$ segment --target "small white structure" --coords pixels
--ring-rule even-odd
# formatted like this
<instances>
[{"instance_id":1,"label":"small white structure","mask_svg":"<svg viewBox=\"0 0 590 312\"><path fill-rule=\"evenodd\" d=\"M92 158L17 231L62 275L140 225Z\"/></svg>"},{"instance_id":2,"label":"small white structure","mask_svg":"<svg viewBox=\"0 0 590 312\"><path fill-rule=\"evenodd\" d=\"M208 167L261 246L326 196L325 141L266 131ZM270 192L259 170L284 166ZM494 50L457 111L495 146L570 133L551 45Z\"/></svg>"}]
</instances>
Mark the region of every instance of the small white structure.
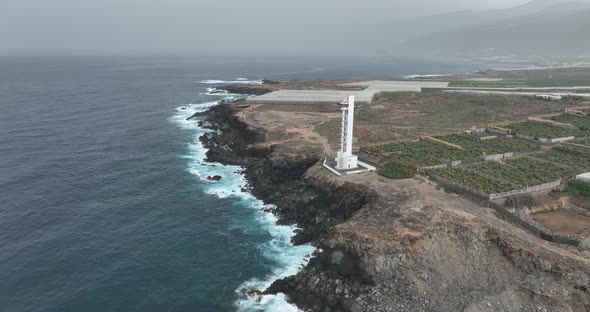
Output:
<instances>
[{"instance_id":1,"label":"small white structure","mask_svg":"<svg viewBox=\"0 0 590 312\"><path fill-rule=\"evenodd\" d=\"M337 154L336 161L336 170L350 170L358 167L358 157L354 155L352 150L353 138L354 117L355 103L355 96L348 96L345 100L339 103L342 113L341 133L340 144L340 149Z\"/></svg>"},{"instance_id":2,"label":"small white structure","mask_svg":"<svg viewBox=\"0 0 590 312\"><path fill-rule=\"evenodd\" d=\"M556 100L554 101L562 100L562 96L561 95L547 94L539 94L538 93L537 98L540 98L548 100Z\"/></svg>"},{"instance_id":3,"label":"small white structure","mask_svg":"<svg viewBox=\"0 0 590 312\"><path fill-rule=\"evenodd\" d=\"M581 181L590 183L590 172L586 173L584 173L576 176L576 179Z\"/></svg>"}]
</instances>

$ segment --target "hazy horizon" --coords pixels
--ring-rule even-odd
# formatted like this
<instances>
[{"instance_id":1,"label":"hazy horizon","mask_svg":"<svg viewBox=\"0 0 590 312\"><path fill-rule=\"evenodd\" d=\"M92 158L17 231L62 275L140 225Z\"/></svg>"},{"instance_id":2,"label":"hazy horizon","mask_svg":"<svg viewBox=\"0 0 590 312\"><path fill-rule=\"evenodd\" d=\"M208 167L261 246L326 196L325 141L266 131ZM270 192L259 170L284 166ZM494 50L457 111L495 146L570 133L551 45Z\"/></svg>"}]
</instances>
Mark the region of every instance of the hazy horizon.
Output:
<instances>
[{"instance_id":1,"label":"hazy horizon","mask_svg":"<svg viewBox=\"0 0 590 312\"><path fill-rule=\"evenodd\" d=\"M464 10L482 10L506 8L523 4L528 0L474 1L465 0L455 1L418 0L414 1L346 1L326 0L321 3L309 0L294 2L282 0L253 0L248 2L235 0L202 0L198 1L178 0L161 1L157 0L107 0L98 2L75 0L56 0L52 1L30 0L0 0L0 55L61 55L142 54L237 53L265 53L319 54L336 52L343 55L371 51L375 36L383 37L388 35L366 33L384 23L393 23L420 16ZM396 39L382 38L385 42ZM392 34L399 30L391 29Z\"/></svg>"}]
</instances>

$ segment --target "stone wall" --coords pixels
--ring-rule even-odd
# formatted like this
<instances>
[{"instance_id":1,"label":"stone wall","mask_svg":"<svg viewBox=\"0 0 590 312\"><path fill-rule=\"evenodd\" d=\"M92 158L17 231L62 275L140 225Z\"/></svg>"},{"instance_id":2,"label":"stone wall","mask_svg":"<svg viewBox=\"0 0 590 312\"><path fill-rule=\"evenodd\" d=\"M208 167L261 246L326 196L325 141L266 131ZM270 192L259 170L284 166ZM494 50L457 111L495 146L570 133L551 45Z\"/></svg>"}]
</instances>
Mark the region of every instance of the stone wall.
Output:
<instances>
[{"instance_id":1,"label":"stone wall","mask_svg":"<svg viewBox=\"0 0 590 312\"><path fill-rule=\"evenodd\" d=\"M577 128L573 125L569 123L563 123L551 120L533 117L529 117L529 121L540 123L551 126L555 127L564 128L562 129L576 130Z\"/></svg>"},{"instance_id":2,"label":"stone wall","mask_svg":"<svg viewBox=\"0 0 590 312\"><path fill-rule=\"evenodd\" d=\"M534 186L527 187L527 188L500 193L494 194L490 194L488 199L492 200L496 199L509 197L519 195L534 193L540 193L549 192L553 190L560 190L562 182L560 179L559 181L552 182Z\"/></svg>"}]
</instances>

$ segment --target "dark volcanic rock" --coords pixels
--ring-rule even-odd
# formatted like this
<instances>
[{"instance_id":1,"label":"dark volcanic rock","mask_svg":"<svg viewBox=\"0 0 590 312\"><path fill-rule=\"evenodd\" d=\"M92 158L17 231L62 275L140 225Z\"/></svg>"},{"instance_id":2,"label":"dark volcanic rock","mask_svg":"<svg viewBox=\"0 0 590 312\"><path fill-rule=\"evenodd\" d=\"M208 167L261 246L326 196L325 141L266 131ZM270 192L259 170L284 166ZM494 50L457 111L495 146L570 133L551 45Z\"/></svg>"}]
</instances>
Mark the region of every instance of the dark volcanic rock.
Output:
<instances>
[{"instance_id":1,"label":"dark volcanic rock","mask_svg":"<svg viewBox=\"0 0 590 312\"><path fill-rule=\"evenodd\" d=\"M241 85L231 85L223 86L218 88L219 90L223 90L227 92L235 94L256 95L262 95L267 93L272 92L272 90L255 85L251 85L243 84Z\"/></svg>"},{"instance_id":2,"label":"dark volcanic rock","mask_svg":"<svg viewBox=\"0 0 590 312\"><path fill-rule=\"evenodd\" d=\"M369 189L350 184L318 180L316 176L307 176L306 173L320 161L321 155L316 151L311 150L306 152L290 153L281 150L279 146L269 146L261 144L266 137L264 130L252 128L235 116L237 105L221 105L214 107L203 116L205 122L211 124L210 128L218 131L205 134L199 139L208 149L207 160L246 167L244 173L250 184L249 191L266 203L273 203L277 208L266 210L278 215L280 224L296 224L301 228L293 239L294 244L301 244L311 242L319 245L321 237L334 226L346 220L375 197L374 193ZM266 293L286 292L296 303L305 309L307 301L310 306L325 306L318 303L319 298L311 296L307 290L318 291L317 287L324 287L323 280L314 280L304 286L290 278L285 280L277 281ZM338 265L329 265L325 258L311 259L309 267L315 269L334 266L334 274L338 274L361 281L368 280L358 267L358 259L351 256L342 256ZM346 304L336 296L331 296L327 302L334 311L346 311Z\"/></svg>"},{"instance_id":3,"label":"dark volcanic rock","mask_svg":"<svg viewBox=\"0 0 590 312\"><path fill-rule=\"evenodd\" d=\"M227 93L227 91L218 89L216 88L213 89L208 93L213 95L216 94L223 94Z\"/></svg>"},{"instance_id":4,"label":"dark volcanic rock","mask_svg":"<svg viewBox=\"0 0 590 312\"><path fill-rule=\"evenodd\" d=\"M207 180L212 181L217 181L217 182L222 180L222 176L216 175L212 176L208 176L207 179Z\"/></svg>"},{"instance_id":5,"label":"dark volcanic rock","mask_svg":"<svg viewBox=\"0 0 590 312\"><path fill-rule=\"evenodd\" d=\"M280 224L296 224L303 229L294 237L294 243L299 244L315 241L332 226L344 221L369 201L374 194L367 188L362 188L348 184L337 184L319 181L313 177L305 177L305 172L320 161L321 155L316 151L286 153L276 146L257 145L266 139L264 130L253 128L237 118L233 105L219 105L211 109L204 120L210 122L215 130L220 130L222 134L208 133L199 138L204 146L208 148L207 160L229 164L245 166L244 174L249 182L252 194L266 202L275 204Z\"/></svg>"}]
</instances>

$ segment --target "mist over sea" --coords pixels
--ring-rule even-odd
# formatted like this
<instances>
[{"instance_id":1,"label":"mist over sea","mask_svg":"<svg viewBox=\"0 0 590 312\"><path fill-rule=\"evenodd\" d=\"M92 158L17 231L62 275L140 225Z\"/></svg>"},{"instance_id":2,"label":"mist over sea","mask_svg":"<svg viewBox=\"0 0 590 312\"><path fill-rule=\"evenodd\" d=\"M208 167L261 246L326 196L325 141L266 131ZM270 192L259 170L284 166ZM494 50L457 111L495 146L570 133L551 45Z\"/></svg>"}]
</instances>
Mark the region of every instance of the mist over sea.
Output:
<instances>
[{"instance_id":1,"label":"mist over sea","mask_svg":"<svg viewBox=\"0 0 590 312\"><path fill-rule=\"evenodd\" d=\"M248 288L268 286L276 278L296 273L314 248L310 246L292 247L289 242L294 227L276 227L274 216L260 211L264 204L240 189L246 183L238 167L203 162L205 150L197 140L205 131L186 117L217 104L219 100L239 97L231 94L211 95L207 90L230 82L243 83L265 79L389 79L406 75L460 73L483 69L481 64L458 60L421 60L401 59L387 61L330 59L217 56L161 57L0 57L0 311L297 311L280 296L265 297L261 302L239 297ZM206 181L207 175L223 175L220 183Z\"/></svg>"}]
</instances>

